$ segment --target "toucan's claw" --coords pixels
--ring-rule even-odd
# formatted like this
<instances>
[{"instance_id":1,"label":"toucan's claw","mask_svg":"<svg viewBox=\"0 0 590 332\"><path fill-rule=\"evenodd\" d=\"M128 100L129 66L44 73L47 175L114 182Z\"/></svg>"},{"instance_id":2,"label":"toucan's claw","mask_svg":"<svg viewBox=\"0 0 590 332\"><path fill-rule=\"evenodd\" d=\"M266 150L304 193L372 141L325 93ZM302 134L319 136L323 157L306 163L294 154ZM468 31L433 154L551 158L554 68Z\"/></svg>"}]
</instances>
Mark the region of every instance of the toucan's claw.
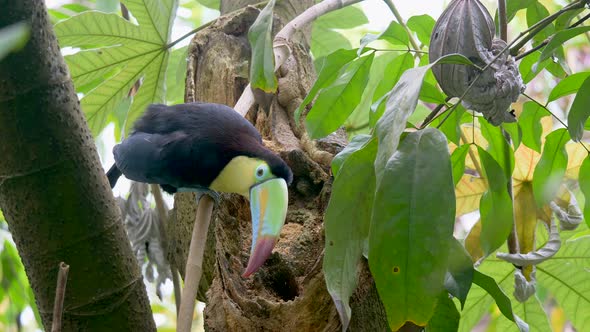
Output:
<instances>
[{"instance_id":1,"label":"toucan's claw","mask_svg":"<svg viewBox=\"0 0 590 332\"><path fill-rule=\"evenodd\" d=\"M180 188L176 191L180 193L183 192L192 192L196 193L196 199L197 205L203 195L208 195L214 200L216 208L219 204L221 199L221 195L217 192L213 190L209 189L205 187L197 187L193 188Z\"/></svg>"}]
</instances>

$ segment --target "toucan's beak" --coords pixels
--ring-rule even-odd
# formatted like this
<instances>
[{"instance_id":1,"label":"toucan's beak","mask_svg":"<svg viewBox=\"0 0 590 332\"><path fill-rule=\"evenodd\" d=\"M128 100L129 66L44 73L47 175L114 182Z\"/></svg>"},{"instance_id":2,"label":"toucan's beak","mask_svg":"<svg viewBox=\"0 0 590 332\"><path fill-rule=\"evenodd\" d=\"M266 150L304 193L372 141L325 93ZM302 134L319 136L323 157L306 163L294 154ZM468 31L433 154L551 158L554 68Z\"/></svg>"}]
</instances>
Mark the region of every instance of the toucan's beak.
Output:
<instances>
[{"instance_id":1,"label":"toucan's beak","mask_svg":"<svg viewBox=\"0 0 590 332\"><path fill-rule=\"evenodd\" d=\"M251 252L248 264L245 271L242 276L247 277L256 271L266 260L271 253L280 234L281 228L285 221L288 204L288 192L287 185L284 179L280 178L275 178L261 183L255 186L250 189L250 204L252 219L252 243Z\"/></svg>"}]
</instances>

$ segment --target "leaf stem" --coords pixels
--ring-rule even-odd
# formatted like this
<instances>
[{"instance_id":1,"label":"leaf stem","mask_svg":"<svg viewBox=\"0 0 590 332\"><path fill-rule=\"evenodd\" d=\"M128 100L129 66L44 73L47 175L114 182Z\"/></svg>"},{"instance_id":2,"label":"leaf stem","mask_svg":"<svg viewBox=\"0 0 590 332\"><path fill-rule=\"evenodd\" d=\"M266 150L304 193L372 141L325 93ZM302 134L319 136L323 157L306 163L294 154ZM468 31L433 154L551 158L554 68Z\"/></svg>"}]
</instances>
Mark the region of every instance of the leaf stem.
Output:
<instances>
[{"instance_id":1,"label":"leaf stem","mask_svg":"<svg viewBox=\"0 0 590 332\"><path fill-rule=\"evenodd\" d=\"M425 51L413 49L373 49L374 51L379 52L395 52L393 51L402 52L411 52L423 54L428 54L428 51Z\"/></svg>"},{"instance_id":2,"label":"leaf stem","mask_svg":"<svg viewBox=\"0 0 590 332\"><path fill-rule=\"evenodd\" d=\"M165 46L164 49L167 50L171 48L181 41L194 34L208 27L218 19L214 19L192 30L170 43Z\"/></svg>"}]
</instances>

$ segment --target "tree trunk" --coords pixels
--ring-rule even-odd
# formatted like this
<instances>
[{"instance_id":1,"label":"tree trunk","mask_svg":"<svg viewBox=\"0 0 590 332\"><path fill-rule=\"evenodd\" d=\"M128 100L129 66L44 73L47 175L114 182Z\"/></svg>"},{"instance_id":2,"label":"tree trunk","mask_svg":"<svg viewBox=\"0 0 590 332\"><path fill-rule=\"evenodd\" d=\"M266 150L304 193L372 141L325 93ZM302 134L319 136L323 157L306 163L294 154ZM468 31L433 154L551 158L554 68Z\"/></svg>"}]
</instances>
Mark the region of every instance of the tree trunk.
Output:
<instances>
[{"instance_id":1,"label":"tree trunk","mask_svg":"<svg viewBox=\"0 0 590 332\"><path fill-rule=\"evenodd\" d=\"M63 261L70 265L64 304L62 331L156 331L141 274L125 233L118 209L101 167L92 136L86 124L66 66L62 57L42 0L0 0L0 28L23 20L31 25L31 38L23 50L0 61L0 203L26 270L46 330L50 331L59 261Z\"/></svg>"},{"instance_id":2,"label":"tree trunk","mask_svg":"<svg viewBox=\"0 0 590 332\"><path fill-rule=\"evenodd\" d=\"M201 283L201 290L207 290L204 327L209 331L340 331L341 327L336 309L326 289L322 268L324 241L323 214L330 195L332 179L329 174L331 158L347 144L344 133L340 131L319 142L311 142L299 126L295 126L293 114L313 83L315 73L306 42L309 38L309 27L299 36L299 41L289 44L293 54L279 70L279 92L273 96L269 107L259 107L249 110L248 119L254 123L265 139L265 144L281 155L294 172L294 181L289 190L289 208L286 222L274 252L262 268L250 278L245 279L240 276L247 262L251 241L251 220L248 202L237 195L224 195L220 204L215 209L206 256L205 277ZM250 54L251 50L247 38L248 29L258 15L258 8L248 7L236 11L234 1L222 1L222 9L233 10L194 37L189 48L186 101L202 101L215 102L233 106L247 84ZM349 331L388 331L385 313L365 261L359 273L359 286L351 301L353 312ZM174 244L170 251L179 266L184 266L188 240L194 219L194 197L182 194L176 196L176 223L170 226ZM274 33L315 1L281 1L275 8Z\"/></svg>"}]
</instances>

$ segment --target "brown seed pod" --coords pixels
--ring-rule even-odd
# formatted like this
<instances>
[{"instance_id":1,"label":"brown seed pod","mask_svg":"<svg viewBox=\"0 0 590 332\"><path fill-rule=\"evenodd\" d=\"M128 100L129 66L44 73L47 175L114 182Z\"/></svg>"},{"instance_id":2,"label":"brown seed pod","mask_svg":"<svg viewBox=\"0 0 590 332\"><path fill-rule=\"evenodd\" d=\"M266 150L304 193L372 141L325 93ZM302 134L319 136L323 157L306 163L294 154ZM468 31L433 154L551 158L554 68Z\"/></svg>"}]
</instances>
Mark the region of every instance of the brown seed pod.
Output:
<instances>
[{"instance_id":1,"label":"brown seed pod","mask_svg":"<svg viewBox=\"0 0 590 332\"><path fill-rule=\"evenodd\" d=\"M492 63L483 73L476 67L457 64L441 64L433 67L433 72L439 84L445 93L451 97L459 97L463 95L473 80L477 79L473 87L468 91L463 100L463 105L468 108L481 113L491 123L497 126L504 122L514 122L516 118L508 112L509 105L516 100L525 87L523 83L515 63L506 50L502 53L506 47L506 43L500 39L494 38L495 28L493 20L485 7L477 0L453 0L438 19L432 33L429 54L429 59L431 63L441 57L449 54L458 53L464 55L480 68Z\"/></svg>"}]
</instances>

